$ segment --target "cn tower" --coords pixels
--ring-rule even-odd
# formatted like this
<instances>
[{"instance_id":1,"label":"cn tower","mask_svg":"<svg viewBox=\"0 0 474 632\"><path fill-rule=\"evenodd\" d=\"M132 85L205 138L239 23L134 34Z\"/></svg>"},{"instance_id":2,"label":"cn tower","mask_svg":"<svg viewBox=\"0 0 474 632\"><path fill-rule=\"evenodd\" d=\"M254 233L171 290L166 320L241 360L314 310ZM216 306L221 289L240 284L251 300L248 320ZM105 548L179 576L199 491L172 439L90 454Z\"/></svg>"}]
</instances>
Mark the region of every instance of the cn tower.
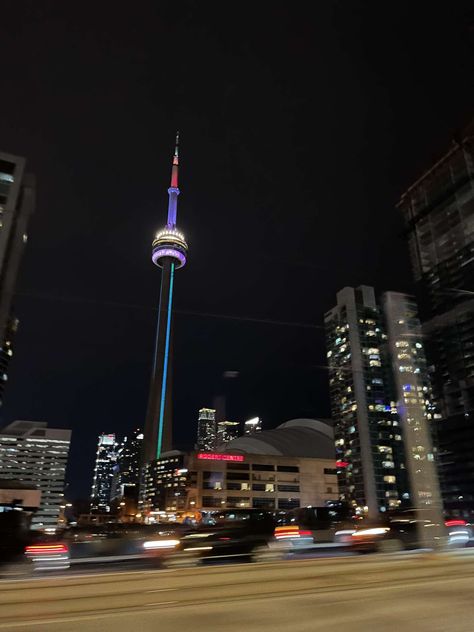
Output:
<instances>
[{"instance_id":1,"label":"cn tower","mask_svg":"<svg viewBox=\"0 0 474 632\"><path fill-rule=\"evenodd\" d=\"M144 436L144 465L160 457L162 453L171 449L172 435L171 367L172 349L172 321L173 295L175 272L186 264L188 246L183 235L177 228L177 205L179 192L178 181L179 157L178 153L179 131L176 136L176 142L172 165L171 182L168 192L169 196L167 225L157 233L152 245L152 262L162 269L157 328L152 372Z\"/></svg>"}]
</instances>

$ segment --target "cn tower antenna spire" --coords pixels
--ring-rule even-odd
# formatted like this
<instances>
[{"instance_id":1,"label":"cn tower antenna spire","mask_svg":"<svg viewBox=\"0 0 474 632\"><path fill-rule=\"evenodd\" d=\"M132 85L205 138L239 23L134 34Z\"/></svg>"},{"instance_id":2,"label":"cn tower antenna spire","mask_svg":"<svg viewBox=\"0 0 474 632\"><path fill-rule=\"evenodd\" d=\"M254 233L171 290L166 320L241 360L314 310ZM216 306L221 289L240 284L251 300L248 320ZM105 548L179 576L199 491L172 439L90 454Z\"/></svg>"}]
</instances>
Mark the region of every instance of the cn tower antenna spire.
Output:
<instances>
[{"instance_id":1,"label":"cn tower antenna spire","mask_svg":"<svg viewBox=\"0 0 474 632\"><path fill-rule=\"evenodd\" d=\"M169 196L168 217L167 226L172 228L176 226L177 216L177 197L180 192L178 186L179 151L179 130L176 134L175 148L173 157L170 188L168 190Z\"/></svg>"},{"instance_id":2,"label":"cn tower antenna spire","mask_svg":"<svg viewBox=\"0 0 474 632\"><path fill-rule=\"evenodd\" d=\"M171 188L178 188L178 177L179 155L179 130L176 135L175 149L174 153L172 166L171 183Z\"/></svg>"}]
</instances>

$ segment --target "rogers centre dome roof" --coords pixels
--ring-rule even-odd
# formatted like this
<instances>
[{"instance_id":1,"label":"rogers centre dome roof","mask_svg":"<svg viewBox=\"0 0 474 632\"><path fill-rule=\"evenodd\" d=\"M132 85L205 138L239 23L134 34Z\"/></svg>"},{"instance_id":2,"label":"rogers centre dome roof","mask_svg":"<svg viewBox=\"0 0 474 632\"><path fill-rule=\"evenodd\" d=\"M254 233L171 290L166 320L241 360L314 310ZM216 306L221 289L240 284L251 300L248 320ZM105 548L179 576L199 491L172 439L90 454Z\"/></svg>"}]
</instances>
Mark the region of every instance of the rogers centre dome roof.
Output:
<instances>
[{"instance_id":1,"label":"rogers centre dome roof","mask_svg":"<svg viewBox=\"0 0 474 632\"><path fill-rule=\"evenodd\" d=\"M295 419L286 422L274 429L240 437L231 441L225 446L224 451L241 453L265 455L274 455L292 457L307 457L312 458L335 459L334 437L333 428L325 422L313 419Z\"/></svg>"}]
</instances>

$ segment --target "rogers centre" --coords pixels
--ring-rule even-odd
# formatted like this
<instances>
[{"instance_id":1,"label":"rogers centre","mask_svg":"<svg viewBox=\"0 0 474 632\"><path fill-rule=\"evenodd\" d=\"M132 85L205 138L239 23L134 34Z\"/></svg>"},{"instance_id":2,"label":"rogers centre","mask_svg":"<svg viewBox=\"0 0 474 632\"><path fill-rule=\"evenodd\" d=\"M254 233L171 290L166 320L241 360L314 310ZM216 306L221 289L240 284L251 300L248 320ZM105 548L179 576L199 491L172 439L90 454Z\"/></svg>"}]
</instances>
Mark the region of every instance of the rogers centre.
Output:
<instances>
[{"instance_id":1,"label":"rogers centre","mask_svg":"<svg viewBox=\"0 0 474 632\"><path fill-rule=\"evenodd\" d=\"M194 451L190 452L170 451L148 465L146 471L146 495L142 499L141 511L145 516L157 511L212 511L231 508L257 508L271 510L287 510L302 506L322 506L328 501L338 500L336 465L332 427L322 421L306 419L288 421L274 430L260 432L257 436L245 436L235 439L215 452Z\"/></svg>"}]
</instances>

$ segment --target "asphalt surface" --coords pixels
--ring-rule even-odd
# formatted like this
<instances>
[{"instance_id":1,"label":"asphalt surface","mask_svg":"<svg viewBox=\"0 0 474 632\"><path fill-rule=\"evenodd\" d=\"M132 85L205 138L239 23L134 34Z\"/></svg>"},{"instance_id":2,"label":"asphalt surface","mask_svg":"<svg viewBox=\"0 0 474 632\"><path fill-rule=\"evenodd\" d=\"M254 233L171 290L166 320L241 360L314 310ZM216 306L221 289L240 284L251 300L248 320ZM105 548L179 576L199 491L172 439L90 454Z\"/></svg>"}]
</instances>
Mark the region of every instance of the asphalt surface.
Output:
<instances>
[{"instance_id":1,"label":"asphalt surface","mask_svg":"<svg viewBox=\"0 0 474 632\"><path fill-rule=\"evenodd\" d=\"M474 629L474 601L471 596L474 574L474 556L472 550L454 554L419 554L396 556L375 556L230 565L202 568L96 574L0 583L0 629L27 632L95 632L123 632L132 630L174 632L195 628L233 632L311 632L321 630L349 629L353 632L363 631L470 632Z\"/></svg>"}]
</instances>

